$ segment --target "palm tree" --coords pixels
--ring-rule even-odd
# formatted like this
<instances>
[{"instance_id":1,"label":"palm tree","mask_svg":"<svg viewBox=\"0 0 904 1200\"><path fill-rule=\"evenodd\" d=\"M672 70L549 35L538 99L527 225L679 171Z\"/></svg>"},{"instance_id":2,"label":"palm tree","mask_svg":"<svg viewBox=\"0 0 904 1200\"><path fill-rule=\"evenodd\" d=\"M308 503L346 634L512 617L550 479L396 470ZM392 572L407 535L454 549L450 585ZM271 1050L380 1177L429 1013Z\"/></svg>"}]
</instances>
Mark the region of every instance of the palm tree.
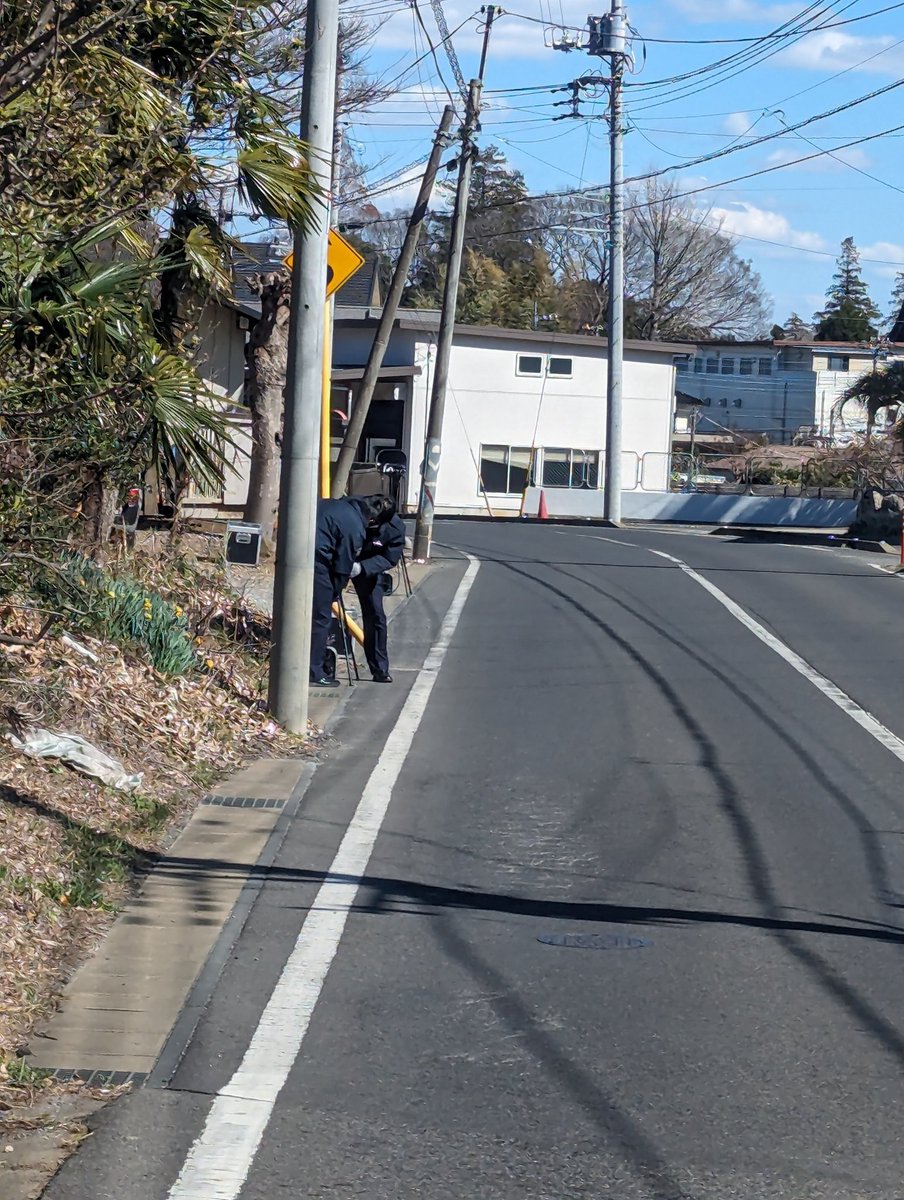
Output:
<instances>
[{"instance_id":1,"label":"palm tree","mask_svg":"<svg viewBox=\"0 0 904 1200\"><path fill-rule=\"evenodd\" d=\"M865 406L867 413L867 424L866 441L870 442L877 414L882 409L897 409L904 404L904 362L897 361L880 370L872 370L861 375L843 394L837 406L839 414L848 402L857 401Z\"/></svg>"},{"instance_id":2,"label":"palm tree","mask_svg":"<svg viewBox=\"0 0 904 1200\"><path fill-rule=\"evenodd\" d=\"M66 536L65 517L87 517L88 537L102 545L119 486L141 476L152 460L179 468L204 486L222 479L229 433L216 402L191 365L189 322L201 312L190 296L230 291L229 244L212 215L214 197L232 189L255 212L305 228L313 220L318 199L307 164L306 147L290 132L279 104L253 87L256 65L248 46L258 7L256 0L146 0L137 19L121 28L109 16L123 0L104 0L110 11L92 24L92 4L83 5L87 22L55 44L52 77L40 74L46 60L0 95L0 156L13 165L0 174L0 378L4 379L0 450L13 446L22 477L0 488L0 535L52 527L53 536ZM32 31L5 25L13 58L28 51Z\"/></svg>"}]
</instances>

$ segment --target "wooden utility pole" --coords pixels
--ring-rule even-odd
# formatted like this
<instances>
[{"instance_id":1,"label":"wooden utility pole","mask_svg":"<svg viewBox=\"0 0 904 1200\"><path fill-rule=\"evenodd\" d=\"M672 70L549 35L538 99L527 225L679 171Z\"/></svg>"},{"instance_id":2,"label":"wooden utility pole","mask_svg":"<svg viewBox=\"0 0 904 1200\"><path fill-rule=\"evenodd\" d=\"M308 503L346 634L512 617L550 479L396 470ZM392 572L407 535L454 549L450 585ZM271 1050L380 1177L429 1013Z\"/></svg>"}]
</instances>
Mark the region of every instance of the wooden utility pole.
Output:
<instances>
[{"instance_id":1,"label":"wooden utility pole","mask_svg":"<svg viewBox=\"0 0 904 1200\"><path fill-rule=\"evenodd\" d=\"M452 217L443 298L437 342L437 351L427 430L413 554L415 561L427 561L430 555L436 492L439 471L445 402L459 287L472 167L476 148L473 138L478 126L482 85L490 36L495 10L492 5L487 7L483 43L478 75L470 84L465 121L462 130L462 144L456 193Z\"/></svg>"},{"instance_id":2,"label":"wooden utility pole","mask_svg":"<svg viewBox=\"0 0 904 1200\"><path fill-rule=\"evenodd\" d=\"M447 142L453 115L452 106L446 106L435 137L432 150L409 221L401 251L383 308L367 363L344 437L332 480L332 497L338 499L344 495L380 371L409 272L440 164L440 159Z\"/></svg>"}]
</instances>

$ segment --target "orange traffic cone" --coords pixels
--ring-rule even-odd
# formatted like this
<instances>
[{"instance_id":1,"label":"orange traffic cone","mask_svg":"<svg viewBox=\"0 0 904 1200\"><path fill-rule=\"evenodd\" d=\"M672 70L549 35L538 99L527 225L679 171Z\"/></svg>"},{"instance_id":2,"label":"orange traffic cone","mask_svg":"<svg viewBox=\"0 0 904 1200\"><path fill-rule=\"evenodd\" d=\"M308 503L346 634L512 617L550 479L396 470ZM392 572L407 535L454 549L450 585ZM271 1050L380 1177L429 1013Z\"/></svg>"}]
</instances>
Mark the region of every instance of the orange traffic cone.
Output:
<instances>
[{"instance_id":1,"label":"orange traffic cone","mask_svg":"<svg viewBox=\"0 0 904 1200\"><path fill-rule=\"evenodd\" d=\"M545 492L541 490L539 500L538 515L538 519L543 520L547 520L549 516L547 505L545 497Z\"/></svg>"}]
</instances>

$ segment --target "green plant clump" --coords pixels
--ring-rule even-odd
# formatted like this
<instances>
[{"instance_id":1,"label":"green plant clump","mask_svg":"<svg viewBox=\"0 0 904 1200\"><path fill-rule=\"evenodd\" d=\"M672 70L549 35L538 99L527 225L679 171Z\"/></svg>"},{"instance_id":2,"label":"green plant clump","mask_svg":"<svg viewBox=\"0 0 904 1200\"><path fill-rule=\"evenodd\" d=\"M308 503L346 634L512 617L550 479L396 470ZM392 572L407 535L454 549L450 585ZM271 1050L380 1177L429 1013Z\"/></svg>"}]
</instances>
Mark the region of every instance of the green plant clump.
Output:
<instances>
[{"instance_id":1,"label":"green plant clump","mask_svg":"<svg viewBox=\"0 0 904 1200\"><path fill-rule=\"evenodd\" d=\"M62 609L75 608L74 623L86 632L98 633L122 644L144 649L156 671L166 675L184 675L199 666L192 644L185 614L176 606L132 579L113 577L91 560L79 555L72 555L66 563L63 574L57 579L48 576L47 581L57 594Z\"/></svg>"}]
</instances>

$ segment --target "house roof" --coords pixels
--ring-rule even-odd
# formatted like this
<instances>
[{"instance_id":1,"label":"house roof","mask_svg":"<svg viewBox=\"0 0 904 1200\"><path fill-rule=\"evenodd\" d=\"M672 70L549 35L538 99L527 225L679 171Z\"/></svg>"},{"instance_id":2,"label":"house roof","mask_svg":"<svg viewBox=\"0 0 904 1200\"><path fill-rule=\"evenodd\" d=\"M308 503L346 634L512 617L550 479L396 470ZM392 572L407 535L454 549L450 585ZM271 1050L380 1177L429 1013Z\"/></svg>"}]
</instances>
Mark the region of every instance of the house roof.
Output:
<instances>
[{"instance_id":1,"label":"house roof","mask_svg":"<svg viewBox=\"0 0 904 1200\"><path fill-rule=\"evenodd\" d=\"M487 326L456 324L455 337L462 338L467 336L522 341L545 345L578 346L584 348L595 346L608 347L607 339L581 334L571 334ZM395 324L399 328L425 332L438 331L440 314L438 309L403 309L398 310ZM367 326L376 324L382 311L379 307L351 307L337 303L335 321ZM694 345L625 339L625 349L663 355L687 354L693 351Z\"/></svg>"},{"instance_id":2,"label":"house roof","mask_svg":"<svg viewBox=\"0 0 904 1200\"><path fill-rule=\"evenodd\" d=\"M235 302L243 307L247 306L255 310L255 315L260 315L260 300L248 285L249 278L256 274L279 271L285 267L284 260L290 249L283 243L268 241L259 243L249 242L238 243L240 248L233 251L233 286Z\"/></svg>"},{"instance_id":3,"label":"house roof","mask_svg":"<svg viewBox=\"0 0 904 1200\"><path fill-rule=\"evenodd\" d=\"M748 341L725 339L698 339L695 345L700 349L710 348L714 349L721 348L740 353L746 348L760 348L768 350L779 350L785 348L795 348L817 350L839 350L849 353L858 351L870 355L876 348L875 344L868 342L820 341L813 339L756 339ZM897 345L893 342L883 340L881 348L888 348L894 350Z\"/></svg>"},{"instance_id":4,"label":"house roof","mask_svg":"<svg viewBox=\"0 0 904 1200\"><path fill-rule=\"evenodd\" d=\"M248 281L252 275L282 270L290 248L283 242L264 241L260 242L241 242L238 249L233 251L233 276L234 304L247 315L255 317L260 316L260 300L250 287ZM367 306L379 301L379 259L374 256L365 260L364 266L344 285L336 293L337 304L363 305Z\"/></svg>"},{"instance_id":5,"label":"house roof","mask_svg":"<svg viewBox=\"0 0 904 1200\"><path fill-rule=\"evenodd\" d=\"M346 306L368 306L381 304L379 281L379 272L380 264L377 256L365 257L365 263L336 293L336 304Z\"/></svg>"}]
</instances>

